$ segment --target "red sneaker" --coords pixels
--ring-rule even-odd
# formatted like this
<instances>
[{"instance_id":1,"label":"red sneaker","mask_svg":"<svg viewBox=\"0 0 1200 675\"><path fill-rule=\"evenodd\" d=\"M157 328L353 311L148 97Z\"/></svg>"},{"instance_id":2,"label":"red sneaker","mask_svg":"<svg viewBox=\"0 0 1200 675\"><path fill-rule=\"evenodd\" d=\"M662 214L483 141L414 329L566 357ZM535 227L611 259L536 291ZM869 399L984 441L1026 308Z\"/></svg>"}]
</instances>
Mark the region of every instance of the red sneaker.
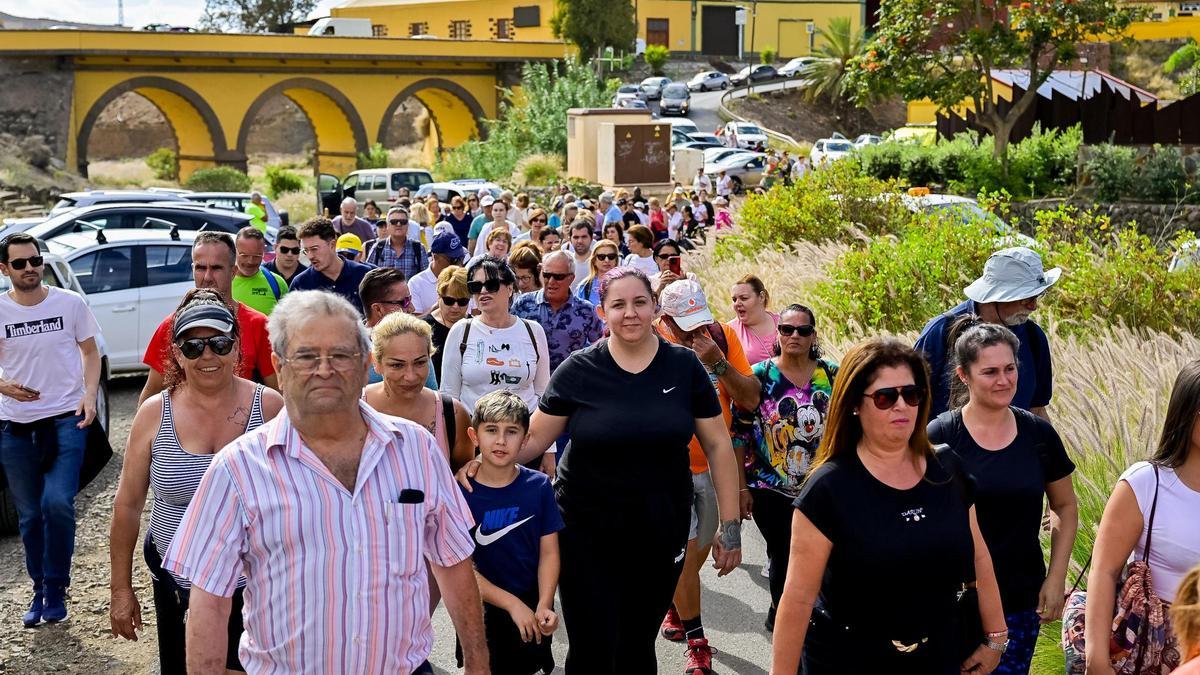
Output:
<instances>
[{"instance_id":1,"label":"red sneaker","mask_svg":"<svg viewBox=\"0 0 1200 675\"><path fill-rule=\"evenodd\" d=\"M677 642L682 642L685 638L685 632L680 618L674 607L670 607L661 625L661 633L664 638L670 641Z\"/></svg>"},{"instance_id":2,"label":"red sneaker","mask_svg":"<svg viewBox=\"0 0 1200 675\"><path fill-rule=\"evenodd\" d=\"M684 675L716 675L712 667L712 658L713 650L709 645L707 639L703 638L687 640L687 658Z\"/></svg>"}]
</instances>

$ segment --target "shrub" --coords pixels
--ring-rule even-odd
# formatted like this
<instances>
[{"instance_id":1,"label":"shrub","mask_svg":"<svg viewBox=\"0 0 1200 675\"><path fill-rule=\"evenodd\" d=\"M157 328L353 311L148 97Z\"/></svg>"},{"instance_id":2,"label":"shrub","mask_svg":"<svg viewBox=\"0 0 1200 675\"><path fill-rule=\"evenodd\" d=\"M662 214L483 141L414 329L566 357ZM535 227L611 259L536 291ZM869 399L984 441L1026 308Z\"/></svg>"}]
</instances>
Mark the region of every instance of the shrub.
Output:
<instances>
[{"instance_id":1,"label":"shrub","mask_svg":"<svg viewBox=\"0 0 1200 675\"><path fill-rule=\"evenodd\" d=\"M359 153L357 157L357 169L370 169L385 168L389 166L389 162L388 151L383 147L381 143L374 143L366 153Z\"/></svg>"},{"instance_id":2,"label":"shrub","mask_svg":"<svg viewBox=\"0 0 1200 675\"><path fill-rule=\"evenodd\" d=\"M935 154L928 148L922 146L905 144L901 156L901 172L903 181L910 186L927 186L936 183L940 184L944 182L938 172L935 160Z\"/></svg>"},{"instance_id":3,"label":"shrub","mask_svg":"<svg viewBox=\"0 0 1200 675\"><path fill-rule=\"evenodd\" d=\"M1016 194L1033 197L1070 192L1075 186L1078 149L1082 141L1082 132L1078 124L1064 131L1056 130L1042 131L1039 124L1035 124L1029 137L1010 147L1010 175L1021 184Z\"/></svg>"},{"instance_id":4,"label":"shrub","mask_svg":"<svg viewBox=\"0 0 1200 675\"><path fill-rule=\"evenodd\" d=\"M301 177L278 166L272 165L265 168L265 175L268 185L267 192L272 199L287 192L299 192L305 189L305 183Z\"/></svg>"},{"instance_id":5,"label":"shrub","mask_svg":"<svg viewBox=\"0 0 1200 675\"><path fill-rule=\"evenodd\" d=\"M1174 202L1183 198L1188 189L1187 174L1179 148L1172 146L1156 145L1140 167L1135 192L1139 198L1162 202Z\"/></svg>"},{"instance_id":6,"label":"shrub","mask_svg":"<svg viewBox=\"0 0 1200 675\"><path fill-rule=\"evenodd\" d=\"M171 148L159 148L145 158L146 164L152 171L156 179L172 181L178 179L179 169L177 154Z\"/></svg>"},{"instance_id":7,"label":"shrub","mask_svg":"<svg viewBox=\"0 0 1200 675\"><path fill-rule=\"evenodd\" d=\"M664 67L670 56L670 51L666 46L662 45L653 44L647 46L643 55L645 61L655 75L662 75Z\"/></svg>"},{"instance_id":8,"label":"shrub","mask_svg":"<svg viewBox=\"0 0 1200 675\"><path fill-rule=\"evenodd\" d=\"M760 59L762 64L773 64L776 60L778 53L774 47L770 46L764 46L760 51Z\"/></svg>"},{"instance_id":9,"label":"shrub","mask_svg":"<svg viewBox=\"0 0 1200 675\"><path fill-rule=\"evenodd\" d=\"M200 169L194 172L188 179L185 184L187 188L197 191L230 192L245 192L251 189L251 179L244 173L231 167L221 166L220 167Z\"/></svg>"},{"instance_id":10,"label":"shrub","mask_svg":"<svg viewBox=\"0 0 1200 675\"><path fill-rule=\"evenodd\" d=\"M899 179L902 174L902 164L905 145L897 142L885 142L864 147L856 153L862 170L866 175L879 180L892 180Z\"/></svg>"},{"instance_id":11,"label":"shrub","mask_svg":"<svg viewBox=\"0 0 1200 675\"><path fill-rule=\"evenodd\" d=\"M276 209L288 211L290 223L295 227L317 214L317 197L312 191L297 191L295 192L286 192L272 198Z\"/></svg>"},{"instance_id":12,"label":"shrub","mask_svg":"<svg viewBox=\"0 0 1200 675\"><path fill-rule=\"evenodd\" d=\"M1094 146L1091 150L1091 156L1085 164L1085 171L1094 187L1097 200L1104 202L1113 202L1132 194L1135 181L1135 152L1132 148L1107 144Z\"/></svg>"},{"instance_id":13,"label":"shrub","mask_svg":"<svg viewBox=\"0 0 1200 675\"><path fill-rule=\"evenodd\" d=\"M526 157L518 162L511 180L512 183L522 186L546 186L554 184L559 178L563 171L563 158L557 155L547 154L534 154Z\"/></svg>"}]
</instances>

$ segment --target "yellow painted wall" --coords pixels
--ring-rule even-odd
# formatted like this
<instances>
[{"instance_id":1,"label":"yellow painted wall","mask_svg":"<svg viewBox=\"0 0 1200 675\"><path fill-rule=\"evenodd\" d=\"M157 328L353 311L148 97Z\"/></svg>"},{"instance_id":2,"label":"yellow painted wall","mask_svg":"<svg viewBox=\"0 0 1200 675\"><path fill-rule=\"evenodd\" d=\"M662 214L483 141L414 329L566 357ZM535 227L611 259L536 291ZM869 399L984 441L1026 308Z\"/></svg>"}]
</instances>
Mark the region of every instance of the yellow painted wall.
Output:
<instances>
[{"instance_id":1,"label":"yellow painted wall","mask_svg":"<svg viewBox=\"0 0 1200 675\"><path fill-rule=\"evenodd\" d=\"M743 29L743 49L747 52L757 52L766 47L776 48L781 59L810 54L806 24L812 22L819 28L827 27L831 18L845 16L850 18L853 31L862 26L863 5L858 2L767 2L754 3L747 0L736 4L747 8L747 21ZM669 48L673 51L703 51L703 6L731 6L731 2L697 2L695 33L695 45L692 45L692 31L691 0L638 0L638 36L645 39L647 35L647 19L667 19L669 23ZM735 25L730 25L729 30L736 30Z\"/></svg>"},{"instance_id":2,"label":"yellow painted wall","mask_svg":"<svg viewBox=\"0 0 1200 675\"><path fill-rule=\"evenodd\" d=\"M1194 38L1200 41L1200 16L1191 16L1189 17L1173 17L1160 21L1134 22L1128 29L1127 34L1137 40L1157 40Z\"/></svg>"},{"instance_id":3,"label":"yellow painted wall","mask_svg":"<svg viewBox=\"0 0 1200 675\"><path fill-rule=\"evenodd\" d=\"M471 20L471 38L478 40L492 39L490 19L513 18L513 7L540 6L540 26L515 28L512 40L555 40L550 27L550 19L555 9L555 0L452 0L416 3L400 3L392 5L360 6L350 6L331 9L331 15L339 17L368 18L375 24L387 26L387 37L409 37L411 23L424 23L428 25L428 34L448 39L450 23L455 20Z\"/></svg>"}]
</instances>

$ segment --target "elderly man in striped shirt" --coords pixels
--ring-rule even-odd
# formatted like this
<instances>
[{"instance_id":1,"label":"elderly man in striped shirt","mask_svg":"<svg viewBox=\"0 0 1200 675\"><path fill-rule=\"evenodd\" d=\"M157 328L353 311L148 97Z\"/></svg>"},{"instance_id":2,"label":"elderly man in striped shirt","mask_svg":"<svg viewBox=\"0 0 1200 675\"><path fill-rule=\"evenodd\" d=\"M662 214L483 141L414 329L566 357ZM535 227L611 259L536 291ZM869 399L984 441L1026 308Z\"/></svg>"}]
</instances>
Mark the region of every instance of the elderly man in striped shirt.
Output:
<instances>
[{"instance_id":1,"label":"elderly man in striped shirt","mask_svg":"<svg viewBox=\"0 0 1200 675\"><path fill-rule=\"evenodd\" d=\"M285 413L221 450L206 473L168 551L163 567L191 581L192 591L187 629L187 666L192 675L224 672L227 619L238 574L246 575L243 637L238 654L248 673L432 674L427 659L433 645L425 561L428 557L463 647L467 674L489 671L480 598L471 562L473 518L432 435L417 424L379 415L359 400L366 379L369 338L356 309L338 295L317 291L289 293L274 309L269 325L273 355L286 405Z\"/></svg>"}]
</instances>

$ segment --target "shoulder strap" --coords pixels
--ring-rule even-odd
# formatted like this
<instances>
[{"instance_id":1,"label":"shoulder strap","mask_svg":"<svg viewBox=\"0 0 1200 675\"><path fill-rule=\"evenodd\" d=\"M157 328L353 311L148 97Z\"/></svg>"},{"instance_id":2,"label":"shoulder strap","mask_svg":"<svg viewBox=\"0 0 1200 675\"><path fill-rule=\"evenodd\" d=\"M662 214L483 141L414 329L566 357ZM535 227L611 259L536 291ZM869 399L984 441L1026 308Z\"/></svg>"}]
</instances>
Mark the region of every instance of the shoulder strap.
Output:
<instances>
[{"instance_id":1,"label":"shoulder strap","mask_svg":"<svg viewBox=\"0 0 1200 675\"><path fill-rule=\"evenodd\" d=\"M540 362L540 353L537 348L537 342L529 321L523 318L519 318L526 330L535 352L535 366Z\"/></svg>"},{"instance_id":2,"label":"shoulder strap","mask_svg":"<svg viewBox=\"0 0 1200 675\"><path fill-rule=\"evenodd\" d=\"M266 278L268 284L276 301L280 300L281 296L279 285L272 272L264 266L260 268Z\"/></svg>"},{"instance_id":3,"label":"shoulder strap","mask_svg":"<svg viewBox=\"0 0 1200 675\"><path fill-rule=\"evenodd\" d=\"M421 261L422 254L424 253L424 249L419 241L410 241L409 243L412 248L413 254L416 262L419 264Z\"/></svg>"},{"instance_id":4,"label":"shoulder strap","mask_svg":"<svg viewBox=\"0 0 1200 675\"><path fill-rule=\"evenodd\" d=\"M824 372L832 390L835 383L835 376L833 372L829 367L829 364L823 359L818 359L818 365Z\"/></svg>"},{"instance_id":5,"label":"shoulder strap","mask_svg":"<svg viewBox=\"0 0 1200 675\"><path fill-rule=\"evenodd\" d=\"M1152 536L1160 484L1159 468L1158 464L1152 462L1155 475L1155 490L1148 522L1146 538L1146 545L1143 554L1142 561L1148 561L1151 548Z\"/></svg>"},{"instance_id":6,"label":"shoulder strap","mask_svg":"<svg viewBox=\"0 0 1200 675\"><path fill-rule=\"evenodd\" d=\"M721 324L715 322L706 325L707 332L720 349L721 353L728 359L728 351L729 347L727 339Z\"/></svg>"},{"instance_id":7,"label":"shoulder strap","mask_svg":"<svg viewBox=\"0 0 1200 675\"><path fill-rule=\"evenodd\" d=\"M465 324L461 341L459 347L460 357L464 355L466 350L468 337L472 326L471 319L468 317L463 320Z\"/></svg>"},{"instance_id":8,"label":"shoulder strap","mask_svg":"<svg viewBox=\"0 0 1200 675\"><path fill-rule=\"evenodd\" d=\"M456 429L454 399L449 396L443 395L438 393L442 406L442 412L448 448L452 455L456 442Z\"/></svg>"}]
</instances>

